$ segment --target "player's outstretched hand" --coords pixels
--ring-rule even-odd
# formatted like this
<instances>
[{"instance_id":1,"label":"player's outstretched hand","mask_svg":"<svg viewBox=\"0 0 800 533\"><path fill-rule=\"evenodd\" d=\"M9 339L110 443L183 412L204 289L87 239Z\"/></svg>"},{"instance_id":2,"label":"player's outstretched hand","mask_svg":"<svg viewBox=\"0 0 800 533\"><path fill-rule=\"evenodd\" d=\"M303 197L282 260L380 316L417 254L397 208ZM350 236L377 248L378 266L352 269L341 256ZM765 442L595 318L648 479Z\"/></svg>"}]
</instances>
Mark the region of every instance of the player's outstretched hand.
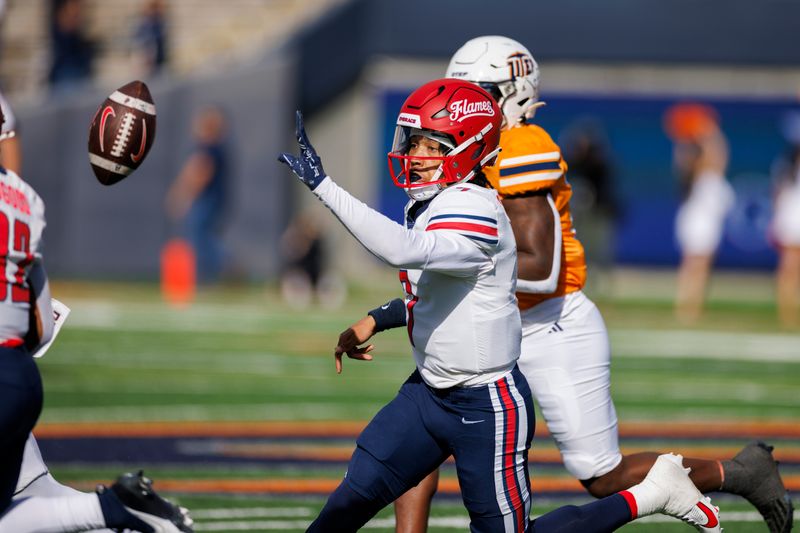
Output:
<instances>
[{"instance_id":1,"label":"player's outstretched hand","mask_svg":"<svg viewBox=\"0 0 800 533\"><path fill-rule=\"evenodd\" d=\"M376 323L373 317L368 315L341 333L334 353L337 374L342 372L342 357L345 353L351 359L371 361L374 358L369 354L373 349L375 345L359 346L367 341L374 335Z\"/></svg>"},{"instance_id":2,"label":"player's outstretched hand","mask_svg":"<svg viewBox=\"0 0 800 533\"><path fill-rule=\"evenodd\" d=\"M278 156L278 160L288 166L309 189L313 190L323 181L326 176L320 158L311 144L305 131L301 111L296 111L296 136L300 150L299 156L284 152Z\"/></svg>"}]
</instances>

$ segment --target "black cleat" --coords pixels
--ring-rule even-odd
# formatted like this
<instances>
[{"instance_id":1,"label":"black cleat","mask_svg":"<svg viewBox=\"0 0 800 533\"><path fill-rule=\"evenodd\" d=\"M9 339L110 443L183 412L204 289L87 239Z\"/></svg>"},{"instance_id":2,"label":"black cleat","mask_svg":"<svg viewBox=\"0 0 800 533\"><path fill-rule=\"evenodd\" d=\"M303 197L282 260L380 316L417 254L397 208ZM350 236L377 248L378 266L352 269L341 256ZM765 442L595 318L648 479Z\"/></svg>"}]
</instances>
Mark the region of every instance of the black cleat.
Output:
<instances>
[{"instance_id":1,"label":"black cleat","mask_svg":"<svg viewBox=\"0 0 800 533\"><path fill-rule=\"evenodd\" d=\"M772 454L773 447L761 442L752 442L745 447L730 461L723 461L723 468L726 478L723 484L723 490L740 495L753 504L763 517L771 533L790 533L793 522L793 505L780 476L777 463Z\"/></svg>"},{"instance_id":2,"label":"black cleat","mask_svg":"<svg viewBox=\"0 0 800 533\"><path fill-rule=\"evenodd\" d=\"M193 522L185 508L176 505L161 497L154 491L151 480L143 475L143 470L136 473L127 473L120 475L114 484L108 489L104 487L98 488L98 494L103 502L104 493L111 493L123 504L125 509L137 519L147 525L150 529L137 529L127 524L108 524L109 527L124 527L146 533L193 533ZM104 495L109 501L108 494Z\"/></svg>"}]
</instances>

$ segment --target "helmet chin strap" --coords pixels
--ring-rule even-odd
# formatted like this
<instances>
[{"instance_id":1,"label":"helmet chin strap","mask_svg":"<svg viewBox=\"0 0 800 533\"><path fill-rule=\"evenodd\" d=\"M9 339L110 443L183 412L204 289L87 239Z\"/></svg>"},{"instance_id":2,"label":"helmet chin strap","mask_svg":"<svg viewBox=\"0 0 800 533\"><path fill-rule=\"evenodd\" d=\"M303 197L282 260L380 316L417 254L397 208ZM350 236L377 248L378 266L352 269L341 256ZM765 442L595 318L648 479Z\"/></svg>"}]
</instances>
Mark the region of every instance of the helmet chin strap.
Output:
<instances>
[{"instance_id":1,"label":"helmet chin strap","mask_svg":"<svg viewBox=\"0 0 800 533\"><path fill-rule=\"evenodd\" d=\"M424 201L431 198L444 189L443 184L431 184L431 185L405 189L406 193L412 200L419 201ZM443 172L443 165L441 163L429 181L437 181Z\"/></svg>"},{"instance_id":2,"label":"helmet chin strap","mask_svg":"<svg viewBox=\"0 0 800 533\"><path fill-rule=\"evenodd\" d=\"M406 193L412 200L419 201L424 201L429 199L433 197L440 192L443 188L441 184L432 184L432 185L410 189L406 189Z\"/></svg>"}]
</instances>

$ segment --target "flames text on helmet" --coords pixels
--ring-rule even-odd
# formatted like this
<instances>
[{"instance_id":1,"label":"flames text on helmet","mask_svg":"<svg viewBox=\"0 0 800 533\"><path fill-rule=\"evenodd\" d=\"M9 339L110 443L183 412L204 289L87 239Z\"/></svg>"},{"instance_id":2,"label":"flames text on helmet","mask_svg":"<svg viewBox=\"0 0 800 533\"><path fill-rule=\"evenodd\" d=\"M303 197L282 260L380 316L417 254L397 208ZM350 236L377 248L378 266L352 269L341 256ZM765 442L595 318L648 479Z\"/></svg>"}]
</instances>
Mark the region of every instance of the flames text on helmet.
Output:
<instances>
[{"instance_id":1,"label":"flames text on helmet","mask_svg":"<svg viewBox=\"0 0 800 533\"><path fill-rule=\"evenodd\" d=\"M451 102L449 106L450 114L450 119L455 122L461 122L466 119L473 116L494 116L494 110L491 102L484 100L471 102L466 99Z\"/></svg>"}]
</instances>

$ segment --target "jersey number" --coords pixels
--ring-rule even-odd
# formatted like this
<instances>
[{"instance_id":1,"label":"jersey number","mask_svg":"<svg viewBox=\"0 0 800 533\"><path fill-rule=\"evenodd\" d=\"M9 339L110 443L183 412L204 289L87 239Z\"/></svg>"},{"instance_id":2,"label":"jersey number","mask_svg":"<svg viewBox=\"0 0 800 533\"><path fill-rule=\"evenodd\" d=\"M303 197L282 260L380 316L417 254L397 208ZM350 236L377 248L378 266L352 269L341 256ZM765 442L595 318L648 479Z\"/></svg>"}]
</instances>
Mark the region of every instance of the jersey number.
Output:
<instances>
[{"instance_id":1,"label":"jersey number","mask_svg":"<svg viewBox=\"0 0 800 533\"><path fill-rule=\"evenodd\" d=\"M25 269L32 261L33 257L30 251L30 228L27 223L14 219L13 224L13 232L8 216L0 210L0 272L3 276L0 280L0 302L6 301L10 289L12 302L30 302L30 291L25 278ZM10 245L13 251L24 254L24 258L17 263L13 281L9 283L7 277L7 264Z\"/></svg>"}]
</instances>

